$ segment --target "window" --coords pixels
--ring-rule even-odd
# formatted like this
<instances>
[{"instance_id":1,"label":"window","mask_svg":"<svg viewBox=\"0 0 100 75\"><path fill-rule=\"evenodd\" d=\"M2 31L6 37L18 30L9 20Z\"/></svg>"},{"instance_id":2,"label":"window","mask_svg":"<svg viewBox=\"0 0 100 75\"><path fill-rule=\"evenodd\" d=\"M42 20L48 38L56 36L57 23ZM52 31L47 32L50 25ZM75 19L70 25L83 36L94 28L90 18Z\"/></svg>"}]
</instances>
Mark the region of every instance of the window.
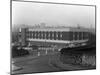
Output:
<instances>
[{"instance_id":1,"label":"window","mask_svg":"<svg viewBox=\"0 0 100 75\"><path fill-rule=\"evenodd\" d=\"M34 33L35 35L35 39L36 37L36 31Z\"/></svg>"},{"instance_id":2,"label":"window","mask_svg":"<svg viewBox=\"0 0 100 75\"><path fill-rule=\"evenodd\" d=\"M41 37L43 40L43 32L41 32Z\"/></svg>"},{"instance_id":3,"label":"window","mask_svg":"<svg viewBox=\"0 0 100 75\"><path fill-rule=\"evenodd\" d=\"M40 32L38 32L38 40L40 37Z\"/></svg>"},{"instance_id":4,"label":"window","mask_svg":"<svg viewBox=\"0 0 100 75\"><path fill-rule=\"evenodd\" d=\"M60 38L62 41L62 32L60 32Z\"/></svg>"},{"instance_id":5,"label":"window","mask_svg":"<svg viewBox=\"0 0 100 75\"><path fill-rule=\"evenodd\" d=\"M52 39L54 39L54 32L52 32Z\"/></svg>"},{"instance_id":6,"label":"window","mask_svg":"<svg viewBox=\"0 0 100 75\"><path fill-rule=\"evenodd\" d=\"M34 32L33 30L32 35L33 33L33 38L34 40L34 35L35 37Z\"/></svg>"},{"instance_id":7,"label":"window","mask_svg":"<svg viewBox=\"0 0 100 75\"><path fill-rule=\"evenodd\" d=\"M83 32L81 32L81 38L83 41Z\"/></svg>"},{"instance_id":8,"label":"window","mask_svg":"<svg viewBox=\"0 0 100 75\"><path fill-rule=\"evenodd\" d=\"M77 32L77 40L79 40L79 32Z\"/></svg>"},{"instance_id":9,"label":"window","mask_svg":"<svg viewBox=\"0 0 100 75\"><path fill-rule=\"evenodd\" d=\"M73 40L75 40L75 32L73 32Z\"/></svg>"},{"instance_id":10,"label":"window","mask_svg":"<svg viewBox=\"0 0 100 75\"><path fill-rule=\"evenodd\" d=\"M58 39L58 32L56 32L56 39Z\"/></svg>"},{"instance_id":11,"label":"window","mask_svg":"<svg viewBox=\"0 0 100 75\"><path fill-rule=\"evenodd\" d=\"M50 39L50 32L48 32L48 39Z\"/></svg>"}]
</instances>

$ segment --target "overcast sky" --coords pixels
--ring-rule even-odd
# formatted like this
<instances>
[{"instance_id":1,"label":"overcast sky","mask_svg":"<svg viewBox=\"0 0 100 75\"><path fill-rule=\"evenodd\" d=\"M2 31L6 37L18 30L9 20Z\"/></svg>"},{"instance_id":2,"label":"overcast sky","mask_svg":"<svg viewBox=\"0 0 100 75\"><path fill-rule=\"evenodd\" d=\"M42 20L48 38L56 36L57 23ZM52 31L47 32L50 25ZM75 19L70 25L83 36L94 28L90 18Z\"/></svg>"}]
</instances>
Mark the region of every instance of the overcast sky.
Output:
<instances>
[{"instance_id":1,"label":"overcast sky","mask_svg":"<svg viewBox=\"0 0 100 75\"><path fill-rule=\"evenodd\" d=\"M56 25L54 26L58 25L61 26L59 25L72 26L77 26L78 23L80 26L87 27L91 27L92 24L92 27L95 27L95 7L91 6L83 6L71 5L55 4L38 3L28 2L17 2L13 1L12 4L12 25L17 24L15 25L19 24L18 25L22 24L26 24L30 25L39 24L43 22L50 26L51 25Z\"/></svg>"}]
</instances>

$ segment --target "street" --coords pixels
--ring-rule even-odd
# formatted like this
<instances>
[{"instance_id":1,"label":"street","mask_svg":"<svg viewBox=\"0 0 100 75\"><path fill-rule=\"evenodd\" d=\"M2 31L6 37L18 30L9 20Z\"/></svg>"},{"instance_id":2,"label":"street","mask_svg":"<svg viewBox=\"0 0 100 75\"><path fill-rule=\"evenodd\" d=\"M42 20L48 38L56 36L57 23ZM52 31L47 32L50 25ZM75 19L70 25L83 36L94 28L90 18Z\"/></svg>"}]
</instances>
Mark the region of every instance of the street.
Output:
<instances>
[{"instance_id":1,"label":"street","mask_svg":"<svg viewBox=\"0 0 100 75\"><path fill-rule=\"evenodd\" d=\"M25 73L33 73L46 72L52 72L59 71L63 70L57 67L54 67L51 63L51 59L54 60L52 59L56 60L54 59L56 56L56 53L54 58L54 56L52 58L52 54L48 55L45 55L32 58L33 57L28 58L24 57L26 58L23 57L21 61L21 58L17 59L17 61L13 64L15 65L22 68L22 69L14 71L12 72L15 74L22 73L20 74ZM24 58L24 59L23 60L23 58Z\"/></svg>"},{"instance_id":2,"label":"street","mask_svg":"<svg viewBox=\"0 0 100 75\"><path fill-rule=\"evenodd\" d=\"M37 73L50 72L65 71L80 70L89 69L84 67L78 66L77 65L75 66L76 65L66 64L62 63L59 59L60 54L59 51L55 51L55 52L51 50L48 50L47 52L43 50L36 53L38 54L34 55L34 52L32 56L32 54L27 56L21 57L16 58L12 59L14 67L15 66L16 66L16 70L12 69L12 74L20 74L33 73ZM67 59L68 61L68 58Z\"/></svg>"}]
</instances>

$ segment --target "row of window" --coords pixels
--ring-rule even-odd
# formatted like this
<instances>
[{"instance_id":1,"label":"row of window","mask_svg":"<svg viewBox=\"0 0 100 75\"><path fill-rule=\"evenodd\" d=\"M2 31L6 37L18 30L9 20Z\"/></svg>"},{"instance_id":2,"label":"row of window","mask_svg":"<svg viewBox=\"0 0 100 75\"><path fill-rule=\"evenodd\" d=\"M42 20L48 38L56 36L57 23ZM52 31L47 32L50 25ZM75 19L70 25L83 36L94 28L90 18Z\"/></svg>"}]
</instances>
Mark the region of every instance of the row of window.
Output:
<instances>
[{"instance_id":1,"label":"row of window","mask_svg":"<svg viewBox=\"0 0 100 75\"><path fill-rule=\"evenodd\" d=\"M27 33L26 31L26 36L27 38L36 39L50 39L54 40L52 39L57 40L83 40L88 38L88 33L84 32L74 32L70 33L66 32L65 33L61 32L48 32L42 31L44 32L40 31L42 32L38 31L28 31ZM71 37L70 35L71 33ZM67 34L69 35L66 35ZM69 37L69 38L68 39L68 37Z\"/></svg>"},{"instance_id":2,"label":"row of window","mask_svg":"<svg viewBox=\"0 0 100 75\"><path fill-rule=\"evenodd\" d=\"M61 40L62 38L62 32L43 32L33 31L35 32L29 31L31 32L27 32L26 36L29 38L33 38L34 40L34 38L39 39L48 39Z\"/></svg>"},{"instance_id":3,"label":"row of window","mask_svg":"<svg viewBox=\"0 0 100 75\"><path fill-rule=\"evenodd\" d=\"M73 40L81 40L88 39L89 38L89 34L86 32L73 32Z\"/></svg>"}]
</instances>

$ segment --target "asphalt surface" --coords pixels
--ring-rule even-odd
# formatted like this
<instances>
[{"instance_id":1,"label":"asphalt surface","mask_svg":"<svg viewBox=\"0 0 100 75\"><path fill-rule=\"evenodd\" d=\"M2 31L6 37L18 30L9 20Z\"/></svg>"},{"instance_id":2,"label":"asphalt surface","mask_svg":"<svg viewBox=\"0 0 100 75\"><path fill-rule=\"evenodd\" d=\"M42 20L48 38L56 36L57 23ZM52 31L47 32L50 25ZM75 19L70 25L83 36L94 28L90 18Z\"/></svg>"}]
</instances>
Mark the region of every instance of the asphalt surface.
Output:
<instances>
[{"instance_id":1,"label":"asphalt surface","mask_svg":"<svg viewBox=\"0 0 100 75\"><path fill-rule=\"evenodd\" d=\"M56 67L53 65L51 63L52 60L55 60L56 56L57 58L56 54L50 54L46 55L42 55L34 57L30 56L25 57L17 58L14 64L14 65L19 67L22 68L14 71L13 72L12 70L13 74L18 74L31 73L35 73L48 72L53 72L62 71L62 69L58 67Z\"/></svg>"},{"instance_id":2,"label":"asphalt surface","mask_svg":"<svg viewBox=\"0 0 100 75\"><path fill-rule=\"evenodd\" d=\"M79 70L84 70L88 68L81 68L83 67L68 64L64 64L60 61L59 60L59 52L57 51L53 52L55 51L52 51L48 50L50 51L45 52L47 51L43 51L35 53L36 54L33 53L29 56L20 57L12 59L13 61L13 65L17 67L16 70L12 70L12 74L26 74L29 73L27 74L33 73L37 73L52 72L66 71Z\"/></svg>"}]
</instances>

